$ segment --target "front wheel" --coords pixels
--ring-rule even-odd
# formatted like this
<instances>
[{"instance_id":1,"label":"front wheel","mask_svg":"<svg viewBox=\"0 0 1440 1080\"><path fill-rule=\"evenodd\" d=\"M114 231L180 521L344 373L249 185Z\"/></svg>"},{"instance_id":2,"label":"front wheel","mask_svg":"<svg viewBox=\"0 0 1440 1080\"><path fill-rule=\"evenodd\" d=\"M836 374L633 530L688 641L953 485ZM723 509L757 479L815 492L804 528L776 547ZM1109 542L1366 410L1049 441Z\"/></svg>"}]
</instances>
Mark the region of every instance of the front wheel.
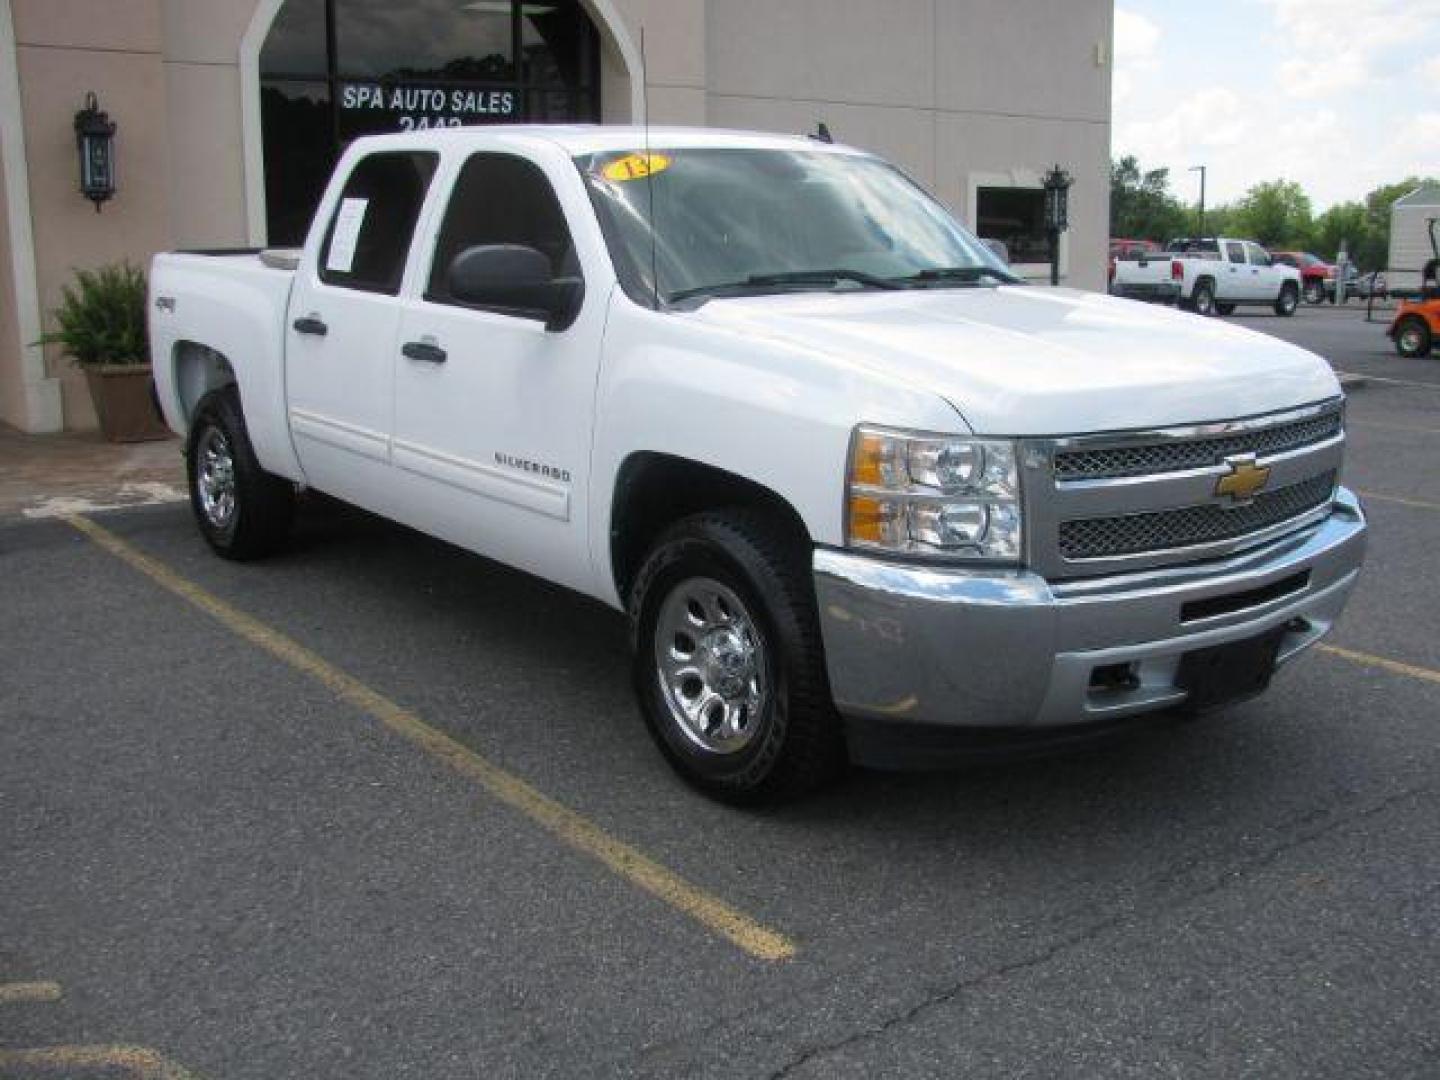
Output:
<instances>
[{"instance_id":1,"label":"front wheel","mask_svg":"<svg viewBox=\"0 0 1440 1080\"><path fill-rule=\"evenodd\" d=\"M191 423L186 455L191 506L201 534L215 552L225 558L241 561L260 557L279 547L288 535L294 514L295 492L293 483L263 471L250 443L238 396L232 386L207 394L198 405Z\"/></svg>"},{"instance_id":2,"label":"front wheel","mask_svg":"<svg viewBox=\"0 0 1440 1080\"><path fill-rule=\"evenodd\" d=\"M1395 327L1394 338L1397 351L1400 356L1408 358L1419 358L1427 356L1431 350L1434 341L1429 327L1424 319L1413 315L1402 318Z\"/></svg>"},{"instance_id":3,"label":"front wheel","mask_svg":"<svg viewBox=\"0 0 1440 1080\"><path fill-rule=\"evenodd\" d=\"M1305 284L1304 291L1304 299L1307 304L1316 305L1323 303L1326 297L1326 291L1322 280L1312 279Z\"/></svg>"},{"instance_id":4,"label":"front wheel","mask_svg":"<svg viewBox=\"0 0 1440 1080\"><path fill-rule=\"evenodd\" d=\"M1299 305L1299 292L1294 282L1287 282L1282 288L1274 306L1274 310L1277 315L1284 317L1290 317L1294 315Z\"/></svg>"},{"instance_id":5,"label":"front wheel","mask_svg":"<svg viewBox=\"0 0 1440 1080\"><path fill-rule=\"evenodd\" d=\"M685 780L714 797L737 803L758 803L795 797L836 775L845 763L843 740L830 696L805 544L775 517L754 510L737 509L693 515L663 534L644 563L630 596L635 689L646 724L664 756Z\"/></svg>"}]
</instances>

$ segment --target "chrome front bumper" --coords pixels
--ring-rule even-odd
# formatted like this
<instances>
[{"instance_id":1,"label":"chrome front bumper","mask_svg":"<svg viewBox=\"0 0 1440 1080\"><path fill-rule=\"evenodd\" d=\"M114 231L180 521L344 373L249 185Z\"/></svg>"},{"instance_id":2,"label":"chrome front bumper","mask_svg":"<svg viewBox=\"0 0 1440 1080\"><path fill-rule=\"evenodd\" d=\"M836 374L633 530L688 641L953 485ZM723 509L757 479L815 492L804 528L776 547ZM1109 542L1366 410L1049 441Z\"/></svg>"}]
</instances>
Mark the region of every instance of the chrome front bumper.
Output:
<instances>
[{"instance_id":1,"label":"chrome front bumper","mask_svg":"<svg viewBox=\"0 0 1440 1080\"><path fill-rule=\"evenodd\" d=\"M871 721L908 728L1066 730L1182 704L1188 694L1176 682L1181 659L1188 653L1286 627L1277 662L1284 664L1323 636L1338 618L1361 569L1366 541L1366 520L1354 494L1341 487L1330 515L1316 524L1242 554L1164 569L1053 583L1029 571L954 569L898 563L831 549L816 549L814 573L831 689L838 709L849 721ZM1123 680L1106 677L1121 670Z\"/></svg>"}]
</instances>

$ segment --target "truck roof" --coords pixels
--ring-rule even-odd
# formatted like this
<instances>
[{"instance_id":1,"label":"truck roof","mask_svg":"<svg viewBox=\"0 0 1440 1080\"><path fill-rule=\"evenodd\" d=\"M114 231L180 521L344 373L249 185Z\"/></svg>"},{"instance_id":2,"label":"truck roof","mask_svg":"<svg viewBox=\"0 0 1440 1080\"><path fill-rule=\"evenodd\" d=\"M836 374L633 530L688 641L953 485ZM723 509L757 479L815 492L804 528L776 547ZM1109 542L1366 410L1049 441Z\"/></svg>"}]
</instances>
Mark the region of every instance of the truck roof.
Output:
<instances>
[{"instance_id":1,"label":"truck roof","mask_svg":"<svg viewBox=\"0 0 1440 1080\"><path fill-rule=\"evenodd\" d=\"M379 148L391 143L413 148L417 143L472 143L479 147L496 140L531 139L543 140L559 146L572 155L619 150L633 150L648 144L652 147L735 149L787 149L859 154L864 152L841 144L829 144L803 136L714 128L671 126L655 126L646 130L643 126L583 124L565 125L535 124L530 125L496 124L370 136L357 140L357 144Z\"/></svg>"}]
</instances>

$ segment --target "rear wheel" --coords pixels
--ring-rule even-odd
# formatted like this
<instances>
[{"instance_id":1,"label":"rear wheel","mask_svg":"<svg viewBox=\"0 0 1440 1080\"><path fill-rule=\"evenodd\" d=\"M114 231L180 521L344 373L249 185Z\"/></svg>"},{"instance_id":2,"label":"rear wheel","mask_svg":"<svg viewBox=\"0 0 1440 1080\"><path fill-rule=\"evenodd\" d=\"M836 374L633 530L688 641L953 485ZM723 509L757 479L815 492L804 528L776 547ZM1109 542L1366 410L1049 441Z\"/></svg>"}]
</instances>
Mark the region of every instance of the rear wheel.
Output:
<instances>
[{"instance_id":1,"label":"rear wheel","mask_svg":"<svg viewBox=\"0 0 1440 1080\"><path fill-rule=\"evenodd\" d=\"M1433 345L1433 338L1428 324L1421 317L1412 315L1402 318L1395 327L1394 338L1397 351L1403 358L1420 358L1429 355Z\"/></svg>"},{"instance_id":2,"label":"rear wheel","mask_svg":"<svg viewBox=\"0 0 1440 1080\"><path fill-rule=\"evenodd\" d=\"M711 795L738 804L774 801L799 795L837 774L845 762L843 739L830 697L805 545L774 516L753 510L737 509L693 515L672 527L655 545L638 575L631 597L635 688L646 723L664 756L685 780Z\"/></svg>"},{"instance_id":3,"label":"rear wheel","mask_svg":"<svg viewBox=\"0 0 1440 1080\"><path fill-rule=\"evenodd\" d=\"M191 505L201 534L217 554L232 560L248 560L266 555L278 548L288 535L294 514L295 490L292 482L265 472L257 461L246 430L237 392L231 386L206 394L197 407L191 423L186 455Z\"/></svg>"},{"instance_id":4,"label":"rear wheel","mask_svg":"<svg viewBox=\"0 0 1440 1080\"><path fill-rule=\"evenodd\" d=\"M1284 317L1292 317L1299 306L1299 290L1294 282L1287 282L1282 287L1273 309L1277 315Z\"/></svg>"},{"instance_id":5,"label":"rear wheel","mask_svg":"<svg viewBox=\"0 0 1440 1080\"><path fill-rule=\"evenodd\" d=\"M1323 280L1312 278L1305 283L1303 295L1305 302L1312 305L1317 305L1323 303L1326 295Z\"/></svg>"},{"instance_id":6,"label":"rear wheel","mask_svg":"<svg viewBox=\"0 0 1440 1080\"><path fill-rule=\"evenodd\" d=\"M1208 317L1215 315L1217 311L1213 284L1208 280L1202 280L1196 284L1192 297L1193 308L1197 314Z\"/></svg>"}]
</instances>

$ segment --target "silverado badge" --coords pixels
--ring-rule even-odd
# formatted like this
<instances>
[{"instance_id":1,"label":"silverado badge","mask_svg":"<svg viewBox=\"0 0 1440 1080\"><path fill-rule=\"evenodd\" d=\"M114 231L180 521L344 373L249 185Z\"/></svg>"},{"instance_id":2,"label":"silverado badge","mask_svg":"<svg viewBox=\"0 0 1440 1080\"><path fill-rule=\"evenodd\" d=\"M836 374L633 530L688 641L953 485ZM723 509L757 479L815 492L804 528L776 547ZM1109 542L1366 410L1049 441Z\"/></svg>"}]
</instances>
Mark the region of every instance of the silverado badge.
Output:
<instances>
[{"instance_id":1,"label":"silverado badge","mask_svg":"<svg viewBox=\"0 0 1440 1080\"><path fill-rule=\"evenodd\" d=\"M1256 494L1264 488L1268 482L1271 471L1269 467L1257 465L1253 454L1235 456L1225 459L1230 471L1218 479L1214 492L1217 497L1230 496L1235 504L1244 504L1250 502Z\"/></svg>"}]
</instances>

